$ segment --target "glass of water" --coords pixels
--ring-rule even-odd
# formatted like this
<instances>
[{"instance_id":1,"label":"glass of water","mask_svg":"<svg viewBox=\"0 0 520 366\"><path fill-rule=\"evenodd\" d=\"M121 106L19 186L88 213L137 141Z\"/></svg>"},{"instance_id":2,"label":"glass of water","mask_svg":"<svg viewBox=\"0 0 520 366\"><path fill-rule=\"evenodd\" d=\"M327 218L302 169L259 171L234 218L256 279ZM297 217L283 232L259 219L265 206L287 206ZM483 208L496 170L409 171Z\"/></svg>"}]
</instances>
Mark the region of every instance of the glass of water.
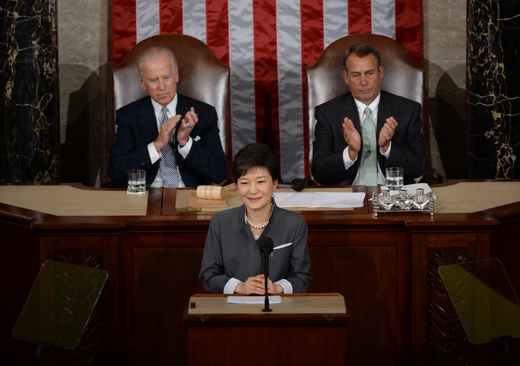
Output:
<instances>
[{"instance_id":1,"label":"glass of water","mask_svg":"<svg viewBox=\"0 0 520 366\"><path fill-rule=\"evenodd\" d=\"M132 194L144 194L146 190L146 174L145 170L136 169L132 169L127 172L128 182L127 193Z\"/></svg>"},{"instance_id":2,"label":"glass of water","mask_svg":"<svg viewBox=\"0 0 520 366\"><path fill-rule=\"evenodd\" d=\"M386 187L390 190L399 190L403 187L404 183L404 169L401 167L388 167L390 168L386 168Z\"/></svg>"}]
</instances>

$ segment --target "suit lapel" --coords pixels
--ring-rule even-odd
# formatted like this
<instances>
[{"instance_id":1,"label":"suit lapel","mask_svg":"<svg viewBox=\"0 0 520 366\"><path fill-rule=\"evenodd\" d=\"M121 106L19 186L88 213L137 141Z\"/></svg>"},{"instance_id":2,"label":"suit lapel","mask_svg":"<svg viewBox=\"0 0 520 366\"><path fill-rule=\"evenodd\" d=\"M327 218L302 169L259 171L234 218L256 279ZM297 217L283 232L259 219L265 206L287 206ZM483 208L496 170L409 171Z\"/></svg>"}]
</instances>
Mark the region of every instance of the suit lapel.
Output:
<instances>
[{"instance_id":1,"label":"suit lapel","mask_svg":"<svg viewBox=\"0 0 520 366\"><path fill-rule=\"evenodd\" d=\"M384 91L381 91L381 95L378 110L378 114L376 136L376 143L379 139L380 132L386 122L386 119L392 115L392 108L391 104L387 103L386 95ZM379 165L384 175L384 171L386 163L386 159L381 155L379 147L377 149L377 157Z\"/></svg>"},{"instance_id":2,"label":"suit lapel","mask_svg":"<svg viewBox=\"0 0 520 366\"><path fill-rule=\"evenodd\" d=\"M360 123L359 114L353 97L351 93L348 93L344 98L342 102L342 114L340 119L341 121L340 126L342 131L341 123L342 124L345 117L348 117L353 123L357 131L361 134L361 127Z\"/></svg>"},{"instance_id":3,"label":"suit lapel","mask_svg":"<svg viewBox=\"0 0 520 366\"><path fill-rule=\"evenodd\" d=\"M378 141L380 132L383 127L385 123L387 118L391 116L391 107L386 101L386 97L385 93L381 90L381 95L378 110L377 128L376 133L376 141Z\"/></svg>"},{"instance_id":4,"label":"suit lapel","mask_svg":"<svg viewBox=\"0 0 520 366\"><path fill-rule=\"evenodd\" d=\"M177 124L175 132L175 145L177 146L176 132L178 127L182 124L182 120L191 107L188 102L187 98L177 93L178 100L177 103L176 113L177 115L181 115L181 118ZM194 132L191 130L190 135ZM196 125L195 128L197 127Z\"/></svg>"},{"instance_id":5,"label":"suit lapel","mask_svg":"<svg viewBox=\"0 0 520 366\"><path fill-rule=\"evenodd\" d=\"M147 141L153 141L157 138L158 134L157 122L156 119L155 114L151 100L150 96L143 98L143 101L139 113L140 117L138 121L142 132L145 137Z\"/></svg>"},{"instance_id":6,"label":"suit lapel","mask_svg":"<svg viewBox=\"0 0 520 366\"><path fill-rule=\"evenodd\" d=\"M179 125L180 124L182 120L188 111L189 111L190 107L188 104L187 99L183 96L178 93L177 92L178 99L177 103L177 107L176 114L181 115L181 120L179 121Z\"/></svg>"}]
</instances>

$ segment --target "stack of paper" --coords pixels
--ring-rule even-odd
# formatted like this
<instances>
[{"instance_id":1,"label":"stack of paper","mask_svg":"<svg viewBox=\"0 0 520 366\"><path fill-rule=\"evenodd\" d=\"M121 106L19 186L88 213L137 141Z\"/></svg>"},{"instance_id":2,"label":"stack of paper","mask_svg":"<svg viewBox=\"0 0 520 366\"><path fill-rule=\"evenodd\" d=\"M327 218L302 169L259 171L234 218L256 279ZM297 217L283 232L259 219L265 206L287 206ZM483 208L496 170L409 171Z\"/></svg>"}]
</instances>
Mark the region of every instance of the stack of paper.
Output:
<instances>
[{"instance_id":1,"label":"stack of paper","mask_svg":"<svg viewBox=\"0 0 520 366\"><path fill-rule=\"evenodd\" d=\"M265 302L265 296L228 296L227 299L227 303L230 304L264 304ZM275 295L277 296L268 296L270 305L271 304L280 304L282 301L281 296Z\"/></svg>"},{"instance_id":2,"label":"stack of paper","mask_svg":"<svg viewBox=\"0 0 520 366\"><path fill-rule=\"evenodd\" d=\"M350 208L363 207L363 204L365 196L365 192L292 192L288 193L274 192L276 202L279 207L298 207L321 208Z\"/></svg>"}]
</instances>

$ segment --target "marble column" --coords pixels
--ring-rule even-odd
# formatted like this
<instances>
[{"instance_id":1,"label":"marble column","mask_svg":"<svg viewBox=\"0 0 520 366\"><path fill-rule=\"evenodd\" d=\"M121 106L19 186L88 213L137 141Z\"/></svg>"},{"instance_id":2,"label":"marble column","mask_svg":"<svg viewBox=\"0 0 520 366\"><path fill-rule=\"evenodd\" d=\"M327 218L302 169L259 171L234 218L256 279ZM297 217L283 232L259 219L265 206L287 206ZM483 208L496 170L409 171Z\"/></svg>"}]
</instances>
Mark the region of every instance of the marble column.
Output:
<instances>
[{"instance_id":1,"label":"marble column","mask_svg":"<svg viewBox=\"0 0 520 366\"><path fill-rule=\"evenodd\" d=\"M520 44L520 1L500 0L468 0L467 68L468 128L468 178L477 179L516 179L520 178L520 107Z\"/></svg>"},{"instance_id":2,"label":"marble column","mask_svg":"<svg viewBox=\"0 0 520 366\"><path fill-rule=\"evenodd\" d=\"M58 132L57 42L56 9L56 0L13 0L0 2L0 142L1 167L0 172L0 182L55 182L59 181L58 156L59 143Z\"/></svg>"}]
</instances>

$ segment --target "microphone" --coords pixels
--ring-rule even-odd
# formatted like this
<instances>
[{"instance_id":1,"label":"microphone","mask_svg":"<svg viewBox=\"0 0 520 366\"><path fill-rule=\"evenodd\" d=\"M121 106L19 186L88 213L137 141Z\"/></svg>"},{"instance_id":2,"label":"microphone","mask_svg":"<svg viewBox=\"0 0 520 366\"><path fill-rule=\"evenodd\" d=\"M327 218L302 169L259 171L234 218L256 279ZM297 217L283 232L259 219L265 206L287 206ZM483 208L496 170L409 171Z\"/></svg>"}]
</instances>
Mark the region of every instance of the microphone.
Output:
<instances>
[{"instance_id":1,"label":"microphone","mask_svg":"<svg viewBox=\"0 0 520 366\"><path fill-rule=\"evenodd\" d=\"M264 268L265 290L265 307L261 310L264 312L270 312L273 310L269 308L268 285L269 265L269 254L272 253L274 246L272 239L268 237L263 237L260 243L260 250L264 255Z\"/></svg>"},{"instance_id":2,"label":"microphone","mask_svg":"<svg viewBox=\"0 0 520 366\"><path fill-rule=\"evenodd\" d=\"M304 179L300 178L294 178L291 183L293 184L292 189L296 191L302 191L306 186L306 182Z\"/></svg>"},{"instance_id":3,"label":"microphone","mask_svg":"<svg viewBox=\"0 0 520 366\"><path fill-rule=\"evenodd\" d=\"M267 237L263 237L261 242L260 244L260 248L261 252L268 254L269 254L273 251L274 245L274 244L271 238Z\"/></svg>"},{"instance_id":4,"label":"microphone","mask_svg":"<svg viewBox=\"0 0 520 366\"><path fill-rule=\"evenodd\" d=\"M296 191L302 191L306 186L306 180L301 178L295 178L289 183L282 182L278 184L279 189L280 188L291 188Z\"/></svg>"}]
</instances>

